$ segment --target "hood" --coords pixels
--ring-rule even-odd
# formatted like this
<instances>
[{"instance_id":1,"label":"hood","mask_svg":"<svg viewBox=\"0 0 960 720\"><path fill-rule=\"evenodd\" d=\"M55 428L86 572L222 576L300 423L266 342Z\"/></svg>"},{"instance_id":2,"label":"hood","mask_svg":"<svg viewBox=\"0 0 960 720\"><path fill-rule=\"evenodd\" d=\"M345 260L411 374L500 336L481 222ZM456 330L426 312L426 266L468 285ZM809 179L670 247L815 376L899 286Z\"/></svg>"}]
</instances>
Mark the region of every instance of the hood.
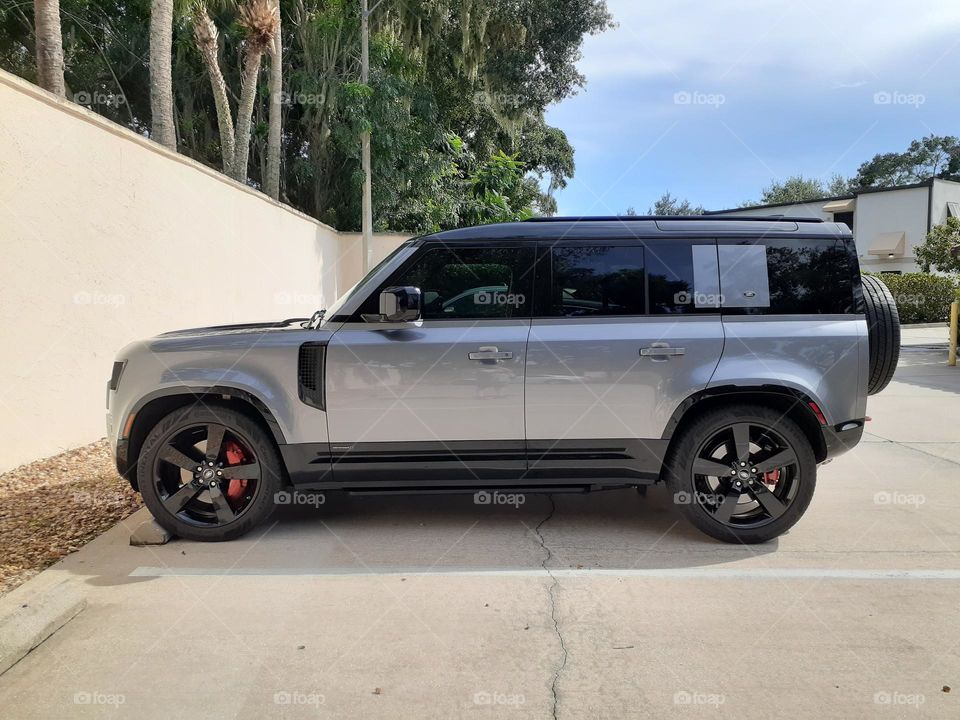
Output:
<instances>
[{"instance_id":1,"label":"hood","mask_svg":"<svg viewBox=\"0 0 960 720\"><path fill-rule=\"evenodd\" d=\"M310 318L291 318L285 320L268 322L236 324L204 327L178 330L164 333L157 335L157 339L192 337L203 337L257 333L286 330L302 329L301 324Z\"/></svg>"}]
</instances>

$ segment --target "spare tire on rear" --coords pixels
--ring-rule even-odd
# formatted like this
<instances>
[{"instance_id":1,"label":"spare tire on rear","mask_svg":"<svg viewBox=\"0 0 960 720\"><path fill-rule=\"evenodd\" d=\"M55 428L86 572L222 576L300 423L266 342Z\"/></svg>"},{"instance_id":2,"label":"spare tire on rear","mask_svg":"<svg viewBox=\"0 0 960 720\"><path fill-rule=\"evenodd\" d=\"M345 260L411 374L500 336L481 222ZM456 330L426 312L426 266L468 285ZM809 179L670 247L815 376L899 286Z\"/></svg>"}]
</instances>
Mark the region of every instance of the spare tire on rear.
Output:
<instances>
[{"instance_id":1,"label":"spare tire on rear","mask_svg":"<svg viewBox=\"0 0 960 720\"><path fill-rule=\"evenodd\" d=\"M873 395L883 390L891 380L896 369L899 357L901 336L899 316L895 301L887 286L875 276L863 275L862 281L869 340L869 371L868 394Z\"/></svg>"}]
</instances>

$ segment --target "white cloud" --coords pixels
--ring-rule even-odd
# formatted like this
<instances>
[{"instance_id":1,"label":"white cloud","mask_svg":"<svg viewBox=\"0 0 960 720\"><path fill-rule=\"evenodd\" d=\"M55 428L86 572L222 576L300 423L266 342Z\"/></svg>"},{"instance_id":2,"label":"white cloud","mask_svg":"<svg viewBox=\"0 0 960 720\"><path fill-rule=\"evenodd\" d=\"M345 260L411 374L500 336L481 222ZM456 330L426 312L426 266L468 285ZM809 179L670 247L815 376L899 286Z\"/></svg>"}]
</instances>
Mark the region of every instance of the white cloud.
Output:
<instances>
[{"instance_id":1,"label":"white cloud","mask_svg":"<svg viewBox=\"0 0 960 720\"><path fill-rule=\"evenodd\" d=\"M953 1L920 2L852 0L732 0L721 3L687 0L665 3L651 3L634 0L607 0L619 27L586 40L581 68L589 80L660 78L669 82L721 82L748 79L757 73L817 77L826 89L835 83L875 82L890 68L907 63L918 77L934 66L960 39L960 3Z\"/></svg>"}]
</instances>

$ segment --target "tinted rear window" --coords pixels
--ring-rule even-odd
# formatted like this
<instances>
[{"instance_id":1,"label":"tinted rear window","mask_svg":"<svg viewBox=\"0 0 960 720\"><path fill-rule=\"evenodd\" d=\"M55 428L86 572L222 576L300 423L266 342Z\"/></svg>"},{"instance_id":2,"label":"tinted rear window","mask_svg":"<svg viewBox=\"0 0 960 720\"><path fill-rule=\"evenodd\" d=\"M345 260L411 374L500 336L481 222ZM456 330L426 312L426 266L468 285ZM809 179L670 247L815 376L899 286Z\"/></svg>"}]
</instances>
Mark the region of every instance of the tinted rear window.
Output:
<instances>
[{"instance_id":1,"label":"tinted rear window","mask_svg":"<svg viewBox=\"0 0 960 720\"><path fill-rule=\"evenodd\" d=\"M647 244L647 276L649 295L649 313L653 315L703 312L704 308L695 286L694 264L692 254L694 245L683 240Z\"/></svg>"},{"instance_id":2,"label":"tinted rear window","mask_svg":"<svg viewBox=\"0 0 960 720\"><path fill-rule=\"evenodd\" d=\"M552 249L552 282L547 314L553 316L644 315L644 251L642 246L591 246L561 247Z\"/></svg>"},{"instance_id":3,"label":"tinted rear window","mask_svg":"<svg viewBox=\"0 0 960 720\"><path fill-rule=\"evenodd\" d=\"M570 243L560 246L543 248L537 272L538 288L537 315L549 317L630 316L717 312L719 295L715 243L711 240L677 239L604 245L594 244L574 245Z\"/></svg>"},{"instance_id":4,"label":"tinted rear window","mask_svg":"<svg viewBox=\"0 0 960 720\"><path fill-rule=\"evenodd\" d=\"M857 312L854 284L856 273L856 256L843 238L789 239L782 237L738 240L719 240L720 275L724 314L844 314Z\"/></svg>"}]
</instances>

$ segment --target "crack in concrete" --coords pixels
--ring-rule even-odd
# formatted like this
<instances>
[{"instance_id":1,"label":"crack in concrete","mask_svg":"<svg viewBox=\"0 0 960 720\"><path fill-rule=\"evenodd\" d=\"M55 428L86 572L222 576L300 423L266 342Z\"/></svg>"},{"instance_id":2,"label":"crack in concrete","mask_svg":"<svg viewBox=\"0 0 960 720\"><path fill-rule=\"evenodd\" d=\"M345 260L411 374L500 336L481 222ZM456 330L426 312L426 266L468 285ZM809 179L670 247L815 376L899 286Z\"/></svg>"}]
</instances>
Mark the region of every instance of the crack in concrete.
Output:
<instances>
[{"instance_id":1,"label":"crack in concrete","mask_svg":"<svg viewBox=\"0 0 960 720\"><path fill-rule=\"evenodd\" d=\"M548 594L550 602L551 616L555 633L559 641L562 653L562 660L554 675L551 686L551 690L553 702L552 707L552 716L554 720L558 720L558 710L559 700L557 690L559 679L566 666L568 658L568 653L563 636L560 630L557 614L555 590L559 587L559 582L547 564L553 557L552 551L545 542L541 529L554 515L556 510L556 505L552 495L547 495L550 502L550 510L546 517L538 524L534 530L542 548L546 553L541 563L542 568L548 575L552 581L548 589Z\"/></svg>"},{"instance_id":2,"label":"crack in concrete","mask_svg":"<svg viewBox=\"0 0 960 720\"><path fill-rule=\"evenodd\" d=\"M925 444L956 445L956 441L920 441L916 442L908 441L900 441L889 439L871 432L869 433L883 442L876 444L891 444L900 447L905 450L915 452L931 458L945 461L954 465L960 465L960 462L928 452L911 445Z\"/></svg>"}]
</instances>

